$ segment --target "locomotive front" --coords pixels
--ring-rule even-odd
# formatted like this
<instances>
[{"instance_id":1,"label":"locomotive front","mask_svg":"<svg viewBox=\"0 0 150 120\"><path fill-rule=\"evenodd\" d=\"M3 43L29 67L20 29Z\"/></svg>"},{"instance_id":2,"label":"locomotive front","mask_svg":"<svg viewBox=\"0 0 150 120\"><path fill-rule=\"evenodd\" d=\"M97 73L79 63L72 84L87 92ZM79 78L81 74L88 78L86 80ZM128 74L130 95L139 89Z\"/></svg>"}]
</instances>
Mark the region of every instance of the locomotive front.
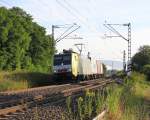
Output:
<instances>
[{"instance_id":1,"label":"locomotive front","mask_svg":"<svg viewBox=\"0 0 150 120\"><path fill-rule=\"evenodd\" d=\"M59 78L65 78L63 77L69 78L71 75L71 53L67 53L69 54L56 54L54 57L54 67L53 65L54 69L54 75L56 79L56 77Z\"/></svg>"},{"instance_id":2,"label":"locomotive front","mask_svg":"<svg viewBox=\"0 0 150 120\"><path fill-rule=\"evenodd\" d=\"M74 52L70 51L63 51L63 53L62 54L58 54L54 55L54 64L53 68L54 74L54 79L66 81L69 80L69 81L73 79L75 80L75 79L77 75L78 58L78 54Z\"/></svg>"}]
</instances>

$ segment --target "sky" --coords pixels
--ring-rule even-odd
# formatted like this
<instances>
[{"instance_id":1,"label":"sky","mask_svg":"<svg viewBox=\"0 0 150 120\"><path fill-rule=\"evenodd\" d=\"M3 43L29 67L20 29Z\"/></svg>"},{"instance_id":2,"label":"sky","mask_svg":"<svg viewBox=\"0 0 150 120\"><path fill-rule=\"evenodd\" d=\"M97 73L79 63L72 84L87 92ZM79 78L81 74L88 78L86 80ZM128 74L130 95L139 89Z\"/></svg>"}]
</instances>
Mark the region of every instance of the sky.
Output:
<instances>
[{"instance_id":1,"label":"sky","mask_svg":"<svg viewBox=\"0 0 150 120\"><path fill-rule=\"evenodd\" d=\"M67 24L71 25L71 24L75 23L81 27L70 36L78 35L76 36L80 37L84 39L64 39L57 43L57 47L58 51L62 51L63 49L67 49L71 48L76 51L77 50L74 44L79 43L83 43L84 45L83 54L87 54L88 50L91 54L91 56L97 59L110 60L117 60L122 61L123 57L123 50L127 50L127 43L124 39L120 38L105 38L104 34L113 35L110 31L105 28L103 24L107 21L107 23L116 23L118 24L131 23L131 29L132 51L132 57L136 53L139 47L146 44L150 45L150 14L149 16L150 10L150 0L0 0L0 6L4 6L10 8L14 6L17 6L23 9L28 13L32 15L33 18L37 23L46 28L47 34L52 34L51 29L52 25L62 25ZM115 29L120 32L123 36L127 37L127 27L123 26L115 26ZM56 39L67 29L55 29L55 39Z\"/></svg>"}]
</instances>

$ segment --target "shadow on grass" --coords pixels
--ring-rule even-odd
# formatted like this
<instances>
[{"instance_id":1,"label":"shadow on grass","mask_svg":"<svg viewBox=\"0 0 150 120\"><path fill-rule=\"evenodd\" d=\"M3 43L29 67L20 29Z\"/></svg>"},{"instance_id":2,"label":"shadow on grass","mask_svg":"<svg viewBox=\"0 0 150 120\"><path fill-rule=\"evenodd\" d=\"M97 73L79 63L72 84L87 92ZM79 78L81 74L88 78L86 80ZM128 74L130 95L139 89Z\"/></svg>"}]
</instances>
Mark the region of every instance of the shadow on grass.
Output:
<instances>
[{"instance_id":1,"label":"shadow on grass","mask_svg":"<svg viewBox=\"0 0 150 120\"><path fill-rule=\"evenodd\" d=\"M12 73L4 75L4 79L8 80L17 81L17 82L21 81L25 81L27 82L29 87L35 87L49 85L53 84L52 81L52 75L47 73L33 72L12 72Z\"/></svg>"},{"instance_id":2,"label":"shadow on grass","mask_svg":"<svg viewBox=\"0 0 150 120\"><path fill-rule=\"evenodd\" d=\"M121 101L123 103L123 107L121 104L121 109L124 114L123 115L123 116L125 120L131 118L137 120L135 119L144 120L142 119L146 120L148 119L150 114L149 111L149 106L150 101L146 99L145 98L143 95L137 95L134 93L127 91L130 89L126 90L128 89L124 89Z\"/></svg>"}]
</instances>

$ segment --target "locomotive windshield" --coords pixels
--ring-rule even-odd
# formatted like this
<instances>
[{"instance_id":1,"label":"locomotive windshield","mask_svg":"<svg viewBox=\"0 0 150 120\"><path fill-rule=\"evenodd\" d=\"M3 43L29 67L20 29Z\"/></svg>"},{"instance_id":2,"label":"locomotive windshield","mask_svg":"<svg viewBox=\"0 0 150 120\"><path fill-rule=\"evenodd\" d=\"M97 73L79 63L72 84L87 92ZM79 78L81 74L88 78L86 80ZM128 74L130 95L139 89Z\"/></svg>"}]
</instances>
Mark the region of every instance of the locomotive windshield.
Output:
<instances>
[{"instance_id":1,"label":"locomotive windshield","mask_svg":"<svg viewBox=\"0 0 150 120\"><path fill-rule=\"evenodd\" d=\"M67 65L71 64L71 54L64 54L62 55L55 55L54 58L54 66L64 64L62 65Z\"/></svg>"},{"instance_id":2,"label":"locomotive windshield","mask_svg":"<svg viewBox=\"0 0 150 120\"><path fill-rule=\"evenodd\" d=\"M63 55L63 64L66 65L71 64L71 54L66 54L68 55Z\"/></svg>"},{"instance_id":3,"label":"locomotive windshield","mask_svg":"<svg viewBox=\"0 0 150 120\"><path fill-rule=\"evenodd\" d=\"M59 65L63 64L62 63L62 57L63 59L62 55L55 55L54 58L54 66Z\"/></svg>"}]
</instances>

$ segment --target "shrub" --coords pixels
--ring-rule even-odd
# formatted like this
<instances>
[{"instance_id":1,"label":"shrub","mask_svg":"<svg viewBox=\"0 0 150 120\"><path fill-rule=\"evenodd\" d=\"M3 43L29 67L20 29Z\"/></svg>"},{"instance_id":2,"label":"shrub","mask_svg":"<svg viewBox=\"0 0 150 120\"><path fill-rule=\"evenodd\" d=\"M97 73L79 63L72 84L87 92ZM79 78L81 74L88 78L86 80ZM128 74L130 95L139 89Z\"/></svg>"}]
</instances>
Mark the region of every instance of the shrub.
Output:
<instances>
[{"instance_id":1,"label":"shrub","mask_svg":"<svg viewBox=\"0 0 150 120\"><path fill-rule=\"evenodd\" d=\"M146 64L148 65L144 65L143 68L142 72L147 75L147 77L148 79L146 80L150 81L150 64Z\"/></svg>"}]
</instances>

